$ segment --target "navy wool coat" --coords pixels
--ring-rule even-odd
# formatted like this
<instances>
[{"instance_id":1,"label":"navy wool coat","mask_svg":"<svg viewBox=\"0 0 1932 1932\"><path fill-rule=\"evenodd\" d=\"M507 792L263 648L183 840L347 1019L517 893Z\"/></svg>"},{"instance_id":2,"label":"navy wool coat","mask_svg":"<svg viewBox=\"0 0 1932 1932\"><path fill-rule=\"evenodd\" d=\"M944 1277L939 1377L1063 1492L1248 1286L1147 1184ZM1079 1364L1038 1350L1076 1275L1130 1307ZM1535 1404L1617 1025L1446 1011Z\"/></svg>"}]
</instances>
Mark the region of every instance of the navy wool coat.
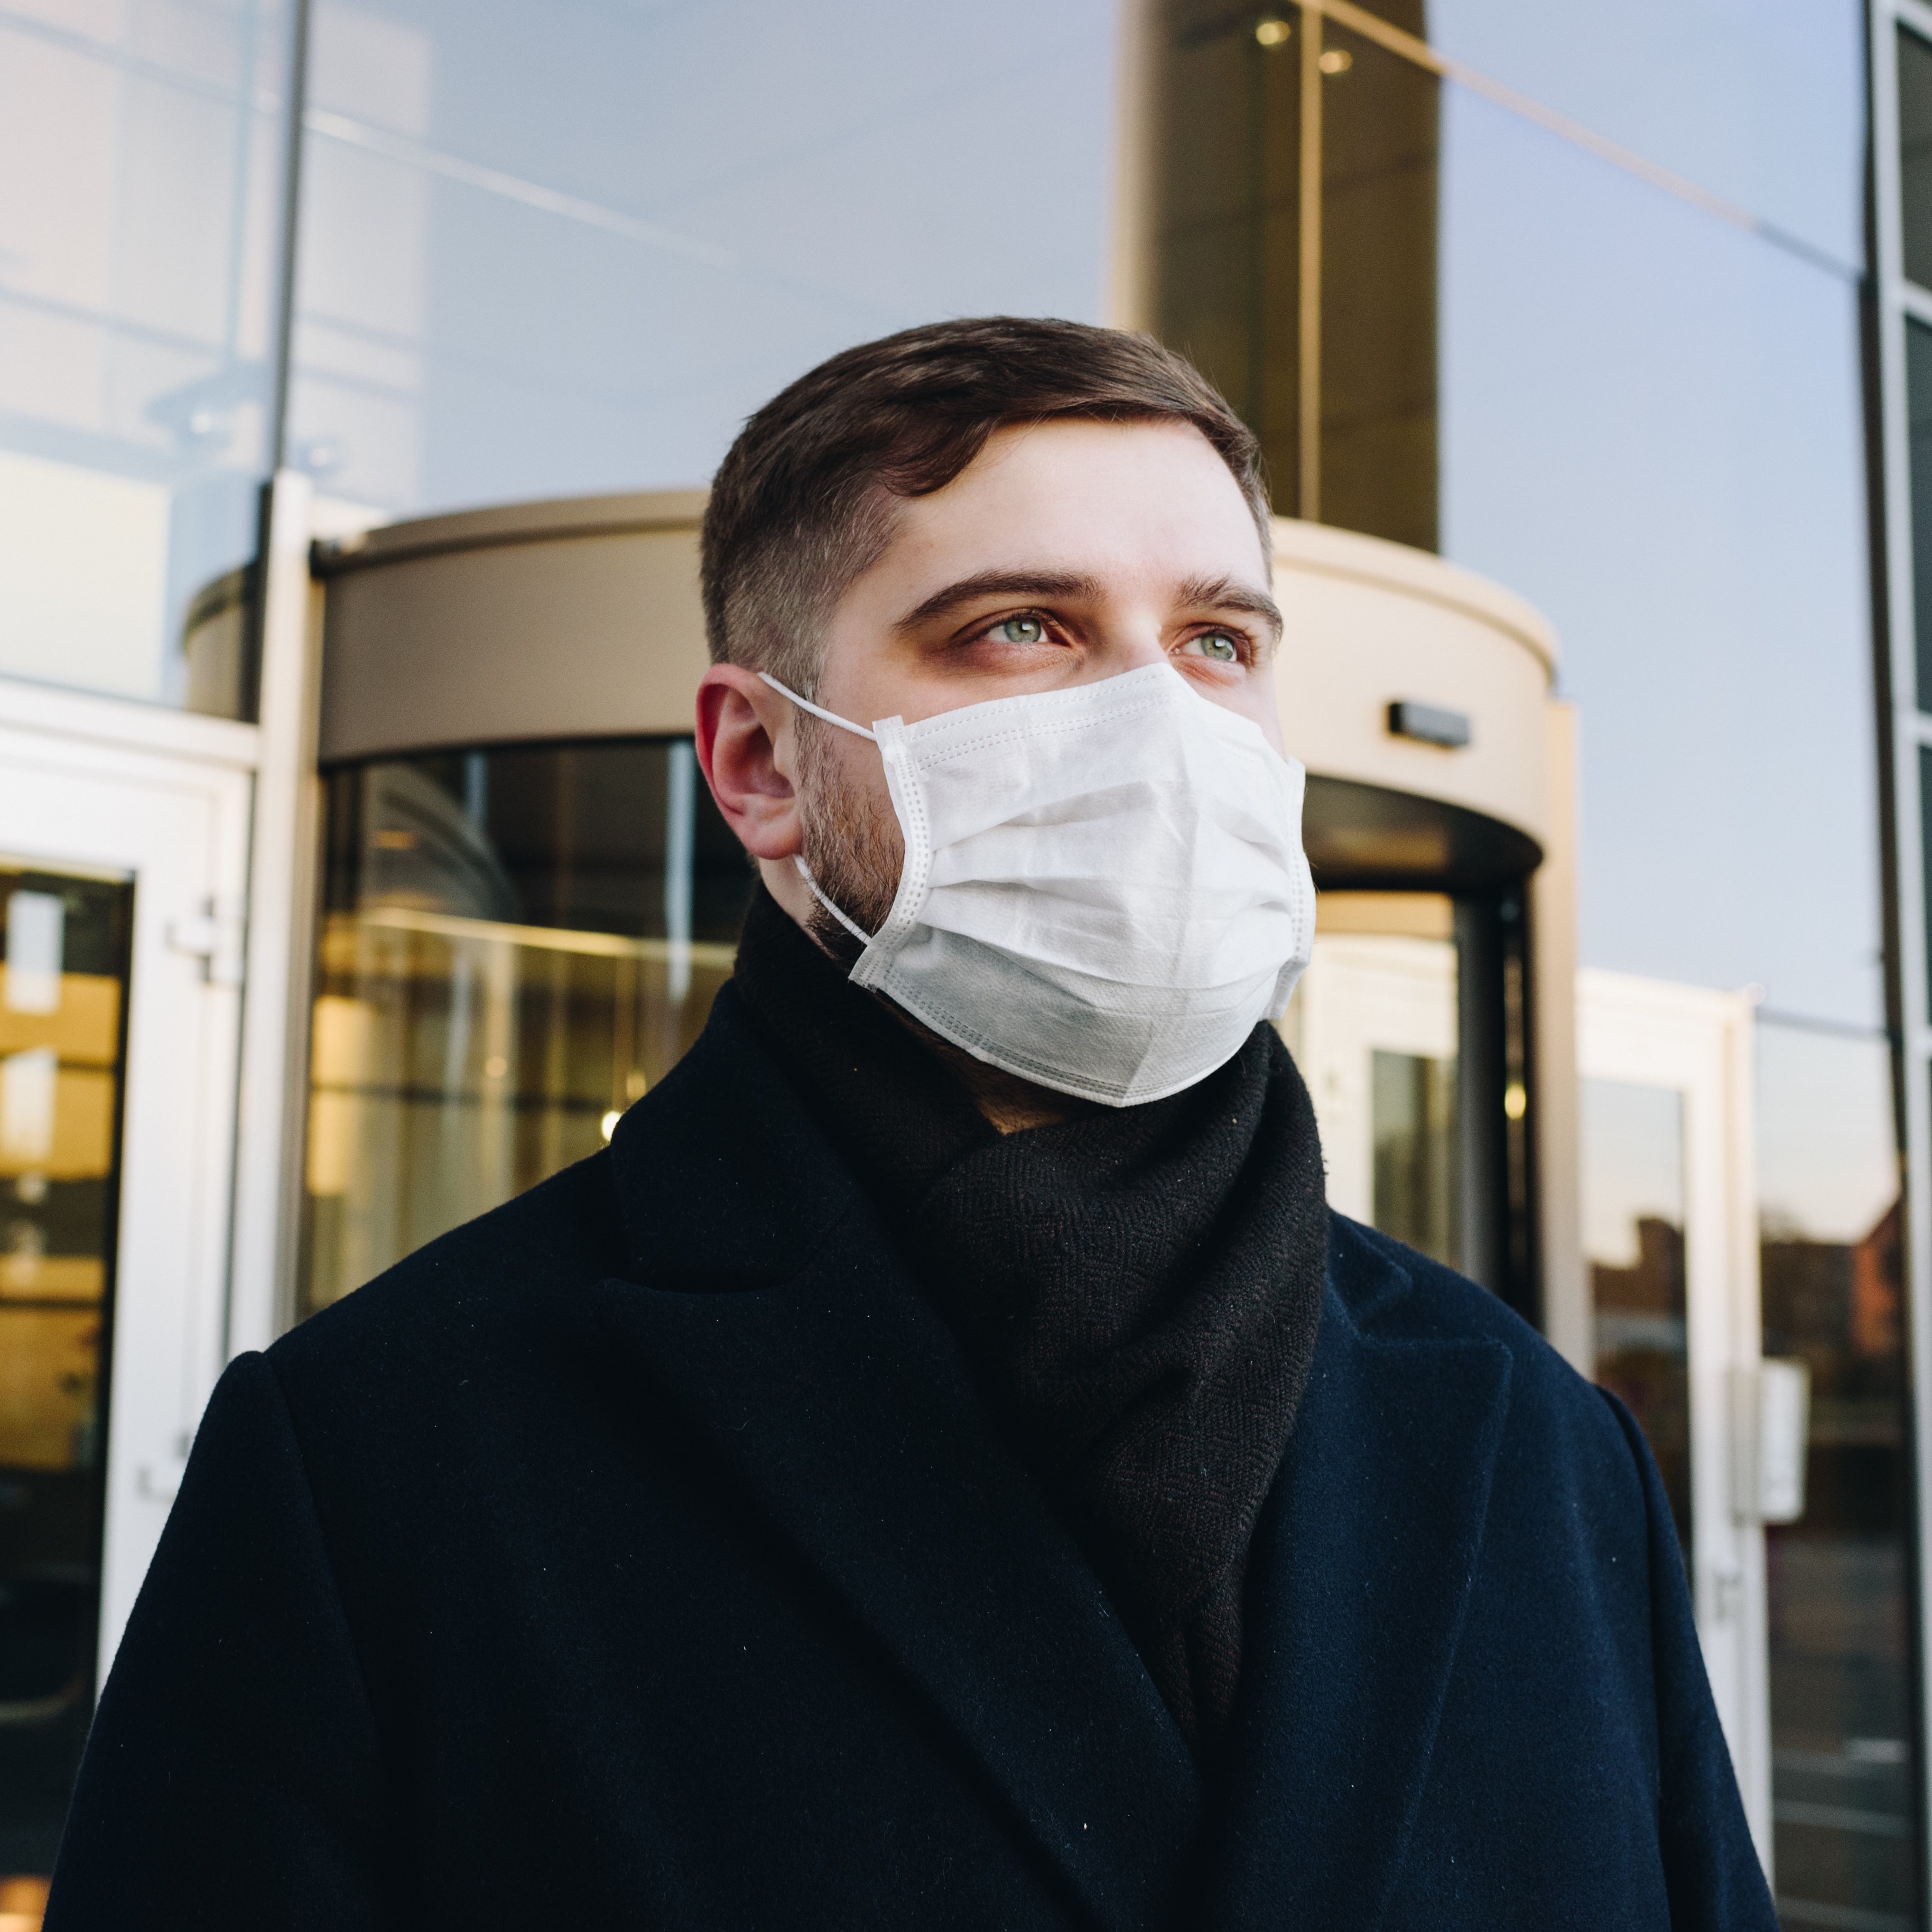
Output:
<instances>
[{"instance_id":1,"label":"navy wool coat","mask_svg":"<svg viewBox=\"0 0 1932 1932\"><path fill-rule=\"evenodd\" d=\"M860 1187L724 990L700 1044L622 1123L610 1148L426 1249L224 1376L99 1706L55 1879L46 1932L332 1932L633 1928L1346 1929L1773 1928L1701 1662L1666 1502L1634 1426L1492 1297L1383 1237L1338 1217L1316 1366L1250 1558L1244 1682L1224 1756L1203 1776L1089 1566L996 1428L952 1334L923 1298Z\"/></svg>"}]
</instances>

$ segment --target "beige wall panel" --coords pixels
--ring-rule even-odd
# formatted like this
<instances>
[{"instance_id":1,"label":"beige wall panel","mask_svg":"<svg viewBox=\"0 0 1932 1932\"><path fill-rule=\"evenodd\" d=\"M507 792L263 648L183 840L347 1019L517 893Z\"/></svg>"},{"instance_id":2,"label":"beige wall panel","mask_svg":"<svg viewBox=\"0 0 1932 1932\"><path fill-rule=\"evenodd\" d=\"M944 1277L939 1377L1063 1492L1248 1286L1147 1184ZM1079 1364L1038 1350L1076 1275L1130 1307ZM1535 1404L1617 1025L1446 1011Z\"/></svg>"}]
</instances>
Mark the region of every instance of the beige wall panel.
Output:
<instances>
[{"instance_id":1,"label":"beige wall panel","mask_svg":"<svg viewBox=\"0 0 1932 1932\"><path fill-rule=\"evenodd\" d=\"M534 542L491 542L376 561L343 572L328 584L320 745L323 762L456 745L689 730L696 684L707 661L698 580L697 531L692 528L564 535Z\"/></svg>"},{"instance_id":2,"label":"beige wall panel","mask_svg":"<svg viewBox=\"0 0 1932 1932\"><path fill-rule=\"evenodd\" d=\"M1555 658L1554 637L1534 609L1481 578L1405 547L1322 527L1277 519L1275 585L1287 623L1277 673L1278 700L1286 744L1312 771L1437 799L1490 815L1519 828L1547 849L1551 839L1546 712ZM1405 699L1439 706L1471 718L1472 744L1450 751L1393 735L1387 725L1389 704Z\"/></svg>"}]
</instances>

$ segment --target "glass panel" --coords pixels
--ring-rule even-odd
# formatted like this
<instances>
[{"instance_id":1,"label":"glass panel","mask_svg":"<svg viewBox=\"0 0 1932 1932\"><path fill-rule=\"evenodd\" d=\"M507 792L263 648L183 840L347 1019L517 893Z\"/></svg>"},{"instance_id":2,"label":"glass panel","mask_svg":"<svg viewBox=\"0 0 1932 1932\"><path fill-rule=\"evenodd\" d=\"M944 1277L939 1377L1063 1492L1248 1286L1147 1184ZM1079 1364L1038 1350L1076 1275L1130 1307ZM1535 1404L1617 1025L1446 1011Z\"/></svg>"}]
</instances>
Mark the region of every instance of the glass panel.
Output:
<instances>
[{"instance_id":1,"label":"glass panel","mask_svg":"<svg viewBox=\"0 0 1932 1932\"><path fill-rule=\"evenodd\" d=\"M1462 1196L1462 1124L1457 1104L1460 976L1453 901L1429 893L1336 892L1319 894L1315 952L1280 1028L1310 1089L1322 1142L1330 1202L1339 1211L1376 1226L1453 1267L1467 1266Z\"/></svg>"},{"instance_id":2,"label":"glass panel","mask_svg":"<svg viewBox=\"0 0 1932 1932\"><path fill-rule=\"evenodd\" d=\"M1261 436L1280 509L1432 549L1437 538L1436 302L1437 81L1433 74L1291 4L1256 18L1202 0L1188 0L1172 12L1155 50L1164 112L1156 191L1156 328L1163 338L1197 361ZM1303 122L1305 88L1318 95L1321 128L1318 271L1304 278ZM1320 370L1317 460L1304 466L1304 373ZM1397 0L1376 10L1414 33L1422 28L1420 0ZM1304 49L1311 24L1320 44Z\"/></svg>"},{"instance_id":3,"label":"glass panel","mask_svg":"<svg viewBox=\"0 0 1932 1932\"><path fill-rule=\"evenodd\" d=\"M625 1108L664 1076L694 1040L731 964L752 876L699 778L691 742L675 740L481 752L372 764L330 777L328 891L313 1028L302 1307L307 1312L340 1297L416 1247L598 1148Z\"/></svg>"},{"instance_id":4,"label":"glass panel","mask_svg":"<svg viewBox=\"0 0 1932 1932\"><path fill-rule=\"evenodd\" d=\"M1906 276L1922 286L1932 289L1932 44L1903 28L1898 33L1897 46L1903 266Z\"/></svg>"},{"instance_id":5,"label":"glass panel","mask_svg":"<svg viewBox=\"0 0 1932 1932\"><path fill-rule=\"evenodd\" d=\"M288 28L289 0L243 0L199 8L131 0L116 7L15 8L0 24L0 673L233 714L244 698L244 680L191 679L183 644L186 614L198 586L251 555L258 484L269 466Z\"/></svg>"},{"instance_id":6,"label":"glass panel","mask_svg":"<svg viewBox=\"0 0 1932 1932\"><path fill-rule=\"evenodd\" d=\"M1373 1226L1453 1267L1461 1255L1456 1135L1456 1061L1376 1049L1372 1054L1372 1131L1373 1142Z\"/></svg>"},{"instance_id":7,"label":"glass panel","mask_svg":"<svg viewBox=\"0 0 1932 1932\"><path fill-rule=\"evenodd\" d=\"M1003 313L1100 317L1114 120L1112 7L1098 0L982 0L970 7L723 8L578 0L566 14L522 0L319 0L313 6L290 451L334 495L400 513L559 494L694 485L710 476L745 416L800 373L839 348L940 316ZM1053 104L1017 140L988 136L1010 110L1020 76L1028 99Z\"/></svg>"},{"instance_id":8,"label":"glass panel","mask_svg":"<svg viewBox=\"0 0 1932 1932\"><path fill-rule=\"evenodd\" d=\"M1285 4L1256 29L1251 21L1208 0L1180 0L1158 47L1157 95L1164 105L1154 211L1157 250L1156 328L1162 338L1194 360L1262 438L1277 508L1292 514L1297 502L1298 393L1296 340L1299 108L1298 9Z\"/></svg>"},{"instance_id":9,"label":"glass panel","mask_svg":"<svg viewBox=\"0 0 1932 1932\"><path fill-rule=\"evenodd\" d=\"M132 886L124 883L43 871L23 861L0 859L5 964L0 981L0 1912L10 1892L28 1909L37 1875L50 1870L92 1706L100 1558L104 1353L110 1303Z\"/></svg>"},{"instance_id":10,"label":"glass panel","mask_svg":"<svg viewBox=\"0 0 1932 1932\"><path fill-rule=\"evenodd\" d=\"M1888 1042L1763 1019L1756 1031L1763 1345L1766 1354L1802 1358L1813 1378L1806 1512L1799 1522L1767 1529L1776 1868L1786 1924L1916 1924L1908 1570L1910 1484L1898 1184Z\"/></svg>"},{"instance_id":11,"label":"glass panel","mask_svg":"<svg viewBox=\"0 0 1932 1932\"><path fill-rule=\"evenodd\" d=\"M1914 593L1916 692L1919 709L1932 709L1932 328L1908 318L1906 325L1908 450Z\"/></svg>"},{"instance_id":12,"label":"glass panel","mask_svg":"<svg viewBox=\"0 0 1932 1932\"><path fill-rule=\"evenodd\" d=\"M1932 940L1932 746L1921 746L1918 754L1922 844L1922 858L1926 891L1924 909L1928 940Z\"/></svg>"},{"instance_id":13,"label":"glass panel","mask_svg":"<svg viewBox=\"0 0 1932 1932\"><path fill-rule=\"evenodd\" d=\"M1764 986L1774 1007L1859 1024L1882 1024L1880 880L1864 449L1856 287L1680 202L1461 88L1443 94L1442 553L1532 599L1562 638L1562 686L1577 705L1580 748L1579 948L1585 964L1706 986ZM1814 892L1806 919L1788 916L1790 880L1802 874ZM1832 773L1828 784L1794 784L1796 770Z\"/></svg>"},{"instance_id":14,"label":"glass panel","mask_svg":"<svg viewBox=\"0 0 1932 1932\"><path fill-rule=\"evenodd\" d=\"M1597 10L1538 0L1427 0L1431 40L1441 51L1756 216L1772 227L1853 268L1863 260L1867 21L1862 0L1814 0L1739 13L1733 0L1626 0L1616 9L1615 34L1602 32L1606 16Z\"/></svg>"},{"instance_id":15,"label":"glass panel","mask_svg":"<svg viewBox=\"0 0 1932 1932\"><path fill-rule=\"evenodd\" d=\"M1659 1465L1688 1564L1691 1534L1689 1391L1684 1250L1685 1211L1682 1095L1674 1089L1587 1078L1580 1084L1584 1247L1595 1312L1595 1376L1628 1405L1642 1427Z\"/></svg>"},{"instance_id":16,"label":"glass panel","mask_svg":"<svg viewBox=\"0 0 1932 1932\"><path fill-rule=\"evenodd\" d=\"M1321 520L1433 550L1438 543L1436 272L1438 82L1433 74L1329 21L1322 22L1323 172L1321 322L1322 412L1319 513ZM1370 10L1420 34L1423 8L1415 3Z\"/></svg>"}]
</instances>

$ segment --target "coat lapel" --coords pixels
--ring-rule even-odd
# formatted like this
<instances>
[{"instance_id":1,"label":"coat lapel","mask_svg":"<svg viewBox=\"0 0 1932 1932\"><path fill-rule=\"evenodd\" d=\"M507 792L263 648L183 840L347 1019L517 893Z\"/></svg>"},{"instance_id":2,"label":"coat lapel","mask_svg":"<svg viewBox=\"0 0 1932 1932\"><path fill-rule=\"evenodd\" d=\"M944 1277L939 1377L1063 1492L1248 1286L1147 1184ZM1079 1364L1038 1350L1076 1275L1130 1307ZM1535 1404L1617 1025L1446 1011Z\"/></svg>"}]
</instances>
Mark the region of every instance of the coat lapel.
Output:
<instances>
[{"instance_id":1,"label":"coat lapel","mask_svg":"<svg viewBox=\"0 0 1932 1932\"><path fill-rule=\"evenodd\" d=\"M656 1093L626 1118L613 1148L637 1277L598 1288L597 1318L650 1384L703 1437L784 1535L832 1582L858 1618L957 1732L1077 1896L1106 1928L1151 1928L1162 1922L1196 1841L1203 1804L1194 1762L1088 1565L993 1427L956 1343L907 1274L851 1177L752 1032L728 986L701 1042Z\"/></svg>"},{"instance_id":2,"label":"coat lapel","mask_svg":"<svg viewBox=\"0 0 1932 1932\"><path fill-rule=\"evenodd\" d=\"M1364 1314L1407 1293L1407 1276L1339 1221L1331 1246L1331 1278L1315 1364L1284 1470L1260 1525L1250 1572L1243 1691L1221 1817L1208 1859L1211 1903L1204 1926L1377 1926L1391 1893L1418 1804L1475 1573L1508 1394L1511 1355L1499 1340L1378 1340L1360 1325ZM1332 1283L1345 1275L1351 1291L1346 1304Z\"/></svg>"}]
</instances>

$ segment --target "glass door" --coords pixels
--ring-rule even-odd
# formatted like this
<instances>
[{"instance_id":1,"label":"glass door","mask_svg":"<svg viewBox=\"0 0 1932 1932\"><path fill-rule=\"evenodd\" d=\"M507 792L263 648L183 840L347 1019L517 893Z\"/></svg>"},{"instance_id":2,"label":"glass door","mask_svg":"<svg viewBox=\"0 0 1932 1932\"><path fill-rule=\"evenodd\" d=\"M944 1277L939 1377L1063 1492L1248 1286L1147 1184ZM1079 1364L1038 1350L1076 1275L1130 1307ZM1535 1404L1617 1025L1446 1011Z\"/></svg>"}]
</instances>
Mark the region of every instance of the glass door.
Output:
<instances>
[{"instance_id":1,"label":"glass door","mask_svg":"<svg viewBox=\"0 0 1932 1932\"><path fill-rule=\"evenodd\" d=\"M0 1860L16 1874L44 1868L58 1827L91 1712L100 1582L102 1412L112 1264L133 885L125 876L89 875L0 853L0 918L5 957L0 968Z\"/></svg>"},{"instance_id":2,"label":"glass door","mask_svg":"<svg viewBox=\"0 0 1932 1932\"><path fill-rule=\"evenodd\" d=\"M233 763L166 755L154 741L207 734L198 724L82 700L16 693L0 682L0 1927L34 1927L96 1693L158 1536L201 1408L221 1364L238 1007L238 907L244 879L252 733L237 726L212 728ZM148 746L102 741L118 722Z\"/></svg>"},{"instance_id":3,"label":"glass door","mask_svg":"<svg viewBox=\"0 0 1932 1932\"><path fill-rule=\"evenodd\" d=\"M1752 1118L1752 1008L1745 997L1590 970L1579 975L1578 1034L1584 1242L1594 1307L1595 1376L1631 1407L1660 1465L1686 1562L1706 1663L1760 1854L1770 1864L1772 1817L1766 1538L1756 1449L1747 1428L1760 1371L1761 1330Z\"/></svg>"}]
</instances>

